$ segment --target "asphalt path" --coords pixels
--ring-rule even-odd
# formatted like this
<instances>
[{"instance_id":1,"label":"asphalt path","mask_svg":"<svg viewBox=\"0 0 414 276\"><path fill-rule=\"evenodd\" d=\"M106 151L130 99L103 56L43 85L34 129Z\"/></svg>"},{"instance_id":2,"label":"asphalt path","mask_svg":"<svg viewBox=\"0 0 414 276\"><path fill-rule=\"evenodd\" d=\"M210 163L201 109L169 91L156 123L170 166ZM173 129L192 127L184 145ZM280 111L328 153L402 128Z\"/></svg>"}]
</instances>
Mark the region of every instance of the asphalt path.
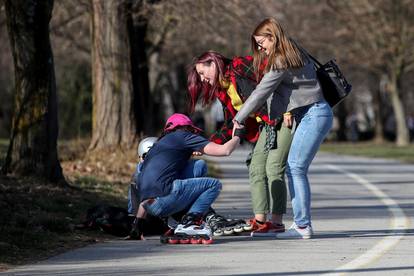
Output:
<instances>
[{"instance_id":1,"label":"asphalt path","mask_svg":"<svg viewBox=\"0 0 414 276\"><path fill-rule=\"evenodd\" d=\"M18 267L0 275L348 275L414 275L414 166L390 160L365 158L318 153L310 168L309 177L312 189L312 214L315 237L309 240L279 240L272 238L252 238L247 235L217 237L212 245L162 245L157 237L149 237L144 241L129 241L115 240L71 251L36 264ZM219 158L211 158L221 172L223 190L214 206L219 213L236 218L247 218L252 217L247 169L244 162L249 149L243 148L234 152L231 157ZM286 225L290 226L292 214L290 208L285 218Z\"/></svg>"}]
</instances>

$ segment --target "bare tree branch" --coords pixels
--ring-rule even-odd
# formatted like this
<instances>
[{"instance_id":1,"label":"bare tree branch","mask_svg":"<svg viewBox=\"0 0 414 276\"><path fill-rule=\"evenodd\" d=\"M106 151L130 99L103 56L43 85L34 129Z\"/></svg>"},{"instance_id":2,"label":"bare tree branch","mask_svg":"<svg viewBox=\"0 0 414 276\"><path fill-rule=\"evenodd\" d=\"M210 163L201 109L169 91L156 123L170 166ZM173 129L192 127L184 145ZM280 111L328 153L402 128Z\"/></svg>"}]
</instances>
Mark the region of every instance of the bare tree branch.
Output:
<instances>
[{"instance_id":1,"label":"bare tree branch","mask_svg":"<svg viewBox=\"0 0 414 276\"><path fill-rule=\"evenodd\" d=\"M72 23L78 20L82 17L86 15L87 15L87 11L78 11L78 12L69 16L68 18L64 18L64 19L53 26L52 26L50 31L52 32L56 32L60 30L59 29L63 28Z\"/></svg>"},{"instance_id":2,"label":"bare tree branch","mask_svg":"<svg viewBox=\"0 0 414 276\"><path fill-rule=\"evenodd\" d=\"M167 19L167 22L163 28L159 37L156 41L152 43L151 48L150 46L147 52L149 56L153 54L155 52L159 52L162 48L165 43L165 40L168 34L172 27L176 26L177 22L177 19L173 18L169 18L171 19Z\"/></svg>"},{"instance_id":3,"label":"bare tree branch","mask_svg":"<svg viewBox=\"0 0 414 276\"><path fill-rule=\"evenodd\" d=\"M54 31L54 35L63 39L70 42L71 45L75 46L76 49L84 53L89 54L91 53L90 45L86 45L79 41L79 39L69 32L64 32L57 29Z\"/></svg>"}]
</instances>

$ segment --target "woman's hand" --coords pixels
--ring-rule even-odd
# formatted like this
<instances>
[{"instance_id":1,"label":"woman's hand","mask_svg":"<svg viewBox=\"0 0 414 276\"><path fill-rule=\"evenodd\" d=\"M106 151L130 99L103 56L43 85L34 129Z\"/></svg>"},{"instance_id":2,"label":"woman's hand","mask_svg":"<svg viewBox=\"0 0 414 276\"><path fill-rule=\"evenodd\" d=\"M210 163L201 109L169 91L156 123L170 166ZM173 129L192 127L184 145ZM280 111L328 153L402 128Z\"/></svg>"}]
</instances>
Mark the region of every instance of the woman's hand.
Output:
<instances>
[{"instance_id":1,"label":"woman's hand","mask_svg":"<svg viewBox=\"0 0 414 276\"><path fill-rule=\"evenodd\" d=\"M293 124L293 119L294 119L291 113L289 112L287 112L283 114L283 123L284 123L286 127L291 128Z\"/></svg>"},{"instance_id":2,"label":"woman's hand","mask_svg":"<svg viewBox=\"0 0 414 276\"><path fill-rule=\"evenodd\" d=\"M240 129L244 128L244 125L239 123L238 121L234 120L232 121L233 123L232 137L234 137L234 134L236 129Z\"/></svg>"}]
</instances>

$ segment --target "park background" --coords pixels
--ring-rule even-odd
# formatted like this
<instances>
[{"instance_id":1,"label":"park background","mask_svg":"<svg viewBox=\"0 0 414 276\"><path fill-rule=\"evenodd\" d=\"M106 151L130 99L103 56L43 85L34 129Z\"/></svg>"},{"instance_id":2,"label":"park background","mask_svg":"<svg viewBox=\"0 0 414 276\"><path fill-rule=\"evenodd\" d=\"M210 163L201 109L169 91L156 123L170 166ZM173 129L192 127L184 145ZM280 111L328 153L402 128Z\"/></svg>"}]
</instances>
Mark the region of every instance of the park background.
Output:
<instances>
[{"instance_id":1,"label":"park background","mask_svg":"<svg viewBox=\"0 0 414 276\"><path fill-rule=\"evenodd\" d=\"M187 113L186 68L194 57L208 50L215 50L228 57L250 54L250 35L254 27L265 17L273 16L280 20L290 35L322 62L335 58L353 87L352 94L334 109L335 125L322 149L333 151L391 157L413 162L414 105L414 0L355 0L351 1L283 0L278 1L208 0L46 0L2 0L0 5L0 163L2 174L0 178L0 263L5 266L36 260L84 244L110 238L99 233L87 233L75 231L73 225L80 220L86 209L97 203L103 202L125 207L126 189L137 160L136 147L141 137L158 135L166 118L174 112ZM214 128L214 117L210 107L199 106L191 117L210 133Z\"/></svg>"}]
</instances>

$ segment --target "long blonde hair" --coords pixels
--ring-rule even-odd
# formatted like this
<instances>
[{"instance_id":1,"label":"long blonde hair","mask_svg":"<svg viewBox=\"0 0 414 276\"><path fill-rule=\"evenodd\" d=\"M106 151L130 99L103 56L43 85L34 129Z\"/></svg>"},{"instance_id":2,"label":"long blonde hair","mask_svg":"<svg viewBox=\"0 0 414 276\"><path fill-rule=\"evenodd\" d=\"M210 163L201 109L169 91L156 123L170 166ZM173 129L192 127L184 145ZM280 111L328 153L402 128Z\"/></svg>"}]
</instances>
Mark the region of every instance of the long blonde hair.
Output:
<instances>
[{"instance_id":1,"label":"long blonde hair","mask_svg":"<svg viewBox=\"0 0 414 276\"><path fill-rule=\"evenodd\" d=\"M258 76L260 67L267 59L267 63L264 72L267 72L272 69L277 70L291 68L298 68L304 66L305 63L301 51L295 41L294 41L287 36L279 22L273 18L265 18L255 29L251 36L251 46L253 54L253 65L256 76ZM254 36L264 36L270 39L274 40L274 46L270 49L270 53L267 57L264 52L259 50Z\"/></svg>"}]
</instances>

